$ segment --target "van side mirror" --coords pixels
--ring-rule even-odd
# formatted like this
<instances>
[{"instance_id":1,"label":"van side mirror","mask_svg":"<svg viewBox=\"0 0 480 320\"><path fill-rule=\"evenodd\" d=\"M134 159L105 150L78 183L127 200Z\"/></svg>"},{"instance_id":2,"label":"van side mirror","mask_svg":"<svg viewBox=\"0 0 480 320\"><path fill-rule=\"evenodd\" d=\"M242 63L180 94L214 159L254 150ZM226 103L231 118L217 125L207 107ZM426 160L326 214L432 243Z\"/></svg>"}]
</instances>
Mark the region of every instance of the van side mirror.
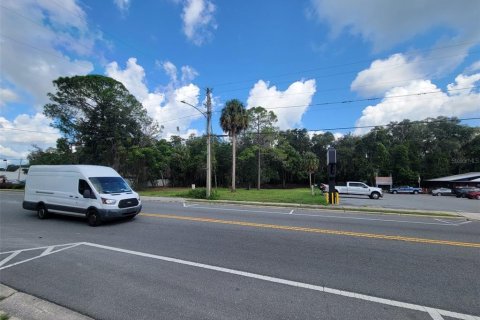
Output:
<instances>
[{"instance_id":1,"label":"van side mirror","mask_svg":"<svg viewBox=\"0 0 480 320\"><path fill-rule=\"evenodd\" d=\"M85 189L83 193L83 197L86 198L92 198L92 194L91 190L87 189Z\"/></svg>"}]
</instances>

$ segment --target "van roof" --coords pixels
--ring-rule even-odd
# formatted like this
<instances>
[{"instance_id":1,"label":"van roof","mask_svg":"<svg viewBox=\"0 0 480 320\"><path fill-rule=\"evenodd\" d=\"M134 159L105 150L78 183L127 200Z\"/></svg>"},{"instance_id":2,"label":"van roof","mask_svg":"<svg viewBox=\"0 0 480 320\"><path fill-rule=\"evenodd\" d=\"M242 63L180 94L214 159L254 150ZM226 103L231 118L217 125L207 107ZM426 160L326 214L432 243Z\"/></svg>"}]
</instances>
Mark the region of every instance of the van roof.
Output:
<instances>
[{"instance_id":1,"label":"van roof","mask_svg":"<svg viewBox=\"0 0 480 320\"><path fill-rule=\"evenodd\" d=\"M29 173L45 172L46 173L72 172L77 172L82 174L88 177L103 177L120 176L113 168L104 166L90 165L32 165L29 169Z\"/></svg>"}]
</instances>

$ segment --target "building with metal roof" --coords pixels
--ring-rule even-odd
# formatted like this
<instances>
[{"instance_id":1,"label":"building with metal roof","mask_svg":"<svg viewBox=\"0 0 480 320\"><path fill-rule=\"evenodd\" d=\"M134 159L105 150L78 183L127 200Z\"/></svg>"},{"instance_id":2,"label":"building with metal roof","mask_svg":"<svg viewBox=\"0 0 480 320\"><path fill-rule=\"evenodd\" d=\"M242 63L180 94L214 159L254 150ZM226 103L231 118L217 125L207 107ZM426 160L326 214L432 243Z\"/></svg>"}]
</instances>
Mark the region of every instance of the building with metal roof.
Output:
<instances>
[{"instance_id":1,"label":"building with metal roof","mask_svg":"<svg viewBox=\"0 0 480 320\"><path fill-rule=\"evenodd\" d=\"M455 175L426 180L424 181L427 187L447 187L454 188L464 186L473 186L480 187L480 172L471 172Z\"/></svg>"}]
</instances>

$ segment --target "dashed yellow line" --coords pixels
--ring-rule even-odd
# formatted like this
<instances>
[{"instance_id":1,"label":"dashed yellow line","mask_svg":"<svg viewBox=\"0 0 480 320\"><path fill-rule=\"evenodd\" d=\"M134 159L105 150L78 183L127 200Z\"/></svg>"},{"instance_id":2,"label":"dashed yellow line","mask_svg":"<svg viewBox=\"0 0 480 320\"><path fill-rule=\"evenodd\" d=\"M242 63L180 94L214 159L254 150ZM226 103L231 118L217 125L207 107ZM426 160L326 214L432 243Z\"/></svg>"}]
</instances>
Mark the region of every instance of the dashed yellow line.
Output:
<instances>
[{"instance_id":1,"label":"dashed yellow line","mask_svg":"<svg viewBox=\"0 0 480 320\"><path fill-rule=\"evenodd\" d=\"M159 218L180 220L220 224L244 226L250 227L283 230L304 232L313 233L348 236L353 237L368 238L388 240L401 241L419 243L433 244L464 247L480 248L480 243L462 242L421 238L389 235L366 233L345 231L326 229L312 228L289 226L269 224L254 223L250 222L226 220L206 218L201 218L184 216L148 213L141 213L142 216L156 217Z\"/></svg>"}]
</instances>

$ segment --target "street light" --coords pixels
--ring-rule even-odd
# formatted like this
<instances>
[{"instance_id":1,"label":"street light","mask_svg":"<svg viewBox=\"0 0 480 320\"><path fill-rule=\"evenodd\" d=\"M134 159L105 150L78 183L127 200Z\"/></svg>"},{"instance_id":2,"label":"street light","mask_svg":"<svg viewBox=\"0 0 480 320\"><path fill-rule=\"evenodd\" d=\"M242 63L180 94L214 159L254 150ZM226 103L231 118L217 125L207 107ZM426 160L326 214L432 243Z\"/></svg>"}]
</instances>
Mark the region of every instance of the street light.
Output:
<instances>
[{"instance_id":1,"label":"street light","mask_svg":"<svg viewBox=\"0 0 480 320\"><path fill-rule=\"evenodd\" d=\"M207 87L207 100L206 105L207 109L206 113L195 106L183 100L179 101L194 108L202 114L206 118L207 122L207 162L206 185L206 195L207 199L210 198L211 192L211 131L211 123L210 125L211 119L211 101L210 94L211 90Z\"/></svg>"}]
</instances>

